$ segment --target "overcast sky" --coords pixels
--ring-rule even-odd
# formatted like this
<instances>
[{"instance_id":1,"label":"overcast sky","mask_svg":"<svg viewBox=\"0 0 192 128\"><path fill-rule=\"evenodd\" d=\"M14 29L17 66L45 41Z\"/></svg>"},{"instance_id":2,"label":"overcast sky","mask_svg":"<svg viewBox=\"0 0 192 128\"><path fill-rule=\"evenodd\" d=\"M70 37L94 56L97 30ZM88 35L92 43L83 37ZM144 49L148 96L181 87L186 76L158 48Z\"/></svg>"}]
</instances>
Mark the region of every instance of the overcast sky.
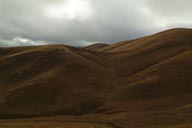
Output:
<instances>
[{"instance_id":1,"label":"overcast sky","mask_svg":"<svg viewBox=\"0 0 192 128\"><path fill-rule=\"evenodd\" d=\"M155 33L166 29L178 27L192 27L192 0L0 0L0 47L5 46L37 45L46 44L64 44L76 46L82 46L94 43L112 43L124 40L132 39Z\"/></svg>"}]
</instances>

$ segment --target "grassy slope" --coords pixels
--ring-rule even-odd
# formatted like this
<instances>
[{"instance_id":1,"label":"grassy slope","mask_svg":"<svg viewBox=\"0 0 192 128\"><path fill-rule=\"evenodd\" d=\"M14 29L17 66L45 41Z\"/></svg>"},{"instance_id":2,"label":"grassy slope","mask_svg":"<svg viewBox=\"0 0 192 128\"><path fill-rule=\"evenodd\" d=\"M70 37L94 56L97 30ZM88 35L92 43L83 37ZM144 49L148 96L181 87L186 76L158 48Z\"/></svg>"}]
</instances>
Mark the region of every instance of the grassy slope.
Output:
<instances>
[{"instance_id":1,"label":"grassy slope","mask_svg":"<svg viewBox=\"0 0 192 128\"><path fill-rule=\"evenodd\" d=\"M150 36L139 40L131 41L131 43L127 42L122 45L114 44L118 47L109 46L109 48L114 47L110 51L116 63L116 76L117 80L116 82L118 86L108 97L108 102L97 111L125 111L129 112L148 111L164 111L166 110L171 111L179 107L184 106L192 102L192 87L192 83L191 79L192 73L191 67L192 61L191 59L192 55L192 31L187 29L174 29L161 33ZM127 51L124 51L126 47Z\"/></svg>"},{"instance_id":2,"label":"grassy slope","mask_svg":"<svg viewBox=\"0 0 192 128\"><path fill-rule=\"evenodd\" d=\"M122 42L100 48L98 52L87 49L81 49L60 45L52 45L36 47L1 48L0 51L0 104L0 113L1 117L8 117L50 115L84 115L86 120L94 119L107 120L117 120L118 124L124 127L151 127L163 125L165 127L184 127L191 124L192 82L192 72L191 68L192 62L192 29L173 29L150 36L135 40Z\"/></svg>"},{"instance_id":3,"label":"grassy slope","mask_svg":"<svg viewBox=\"0 0 192 128\"><path fill-rule=\"evenodd\" d=\"M0 65L1 103L0 111L0 115L38 115L61 114L70 114L79 115L88 113L96 108L104 102L103 97L110 91L113 86L113 75L111 75L110 65L107 61L111 60L104 59L106 55L97 54L96 56L94 52L89 52L66 46L58 46L51 46L11 48L5 49L1 49Z\"/></svg>"}]
</instances>

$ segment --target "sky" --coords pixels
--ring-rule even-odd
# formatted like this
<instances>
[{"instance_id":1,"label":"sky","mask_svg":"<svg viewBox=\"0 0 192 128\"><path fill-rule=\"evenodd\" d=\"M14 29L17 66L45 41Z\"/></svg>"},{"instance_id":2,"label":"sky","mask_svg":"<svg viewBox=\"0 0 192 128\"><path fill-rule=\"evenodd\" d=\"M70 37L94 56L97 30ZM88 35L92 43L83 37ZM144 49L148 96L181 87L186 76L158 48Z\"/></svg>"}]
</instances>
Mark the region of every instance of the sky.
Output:
<instances>
[{"instance_id":1,"label":"sky","mask_svg":"<svg viewBox=\"0 0 192 128\"><path fill-rule=\"evenodd\" d=\"M185 27L189 28L192 27L192 0L0 0L0 47L35 45L58 44L64 44L74 46L84 46L96 43L113 43L125 40L129 40L141 37L162 31L168 29Z\"/></svg>"}]
</instances>

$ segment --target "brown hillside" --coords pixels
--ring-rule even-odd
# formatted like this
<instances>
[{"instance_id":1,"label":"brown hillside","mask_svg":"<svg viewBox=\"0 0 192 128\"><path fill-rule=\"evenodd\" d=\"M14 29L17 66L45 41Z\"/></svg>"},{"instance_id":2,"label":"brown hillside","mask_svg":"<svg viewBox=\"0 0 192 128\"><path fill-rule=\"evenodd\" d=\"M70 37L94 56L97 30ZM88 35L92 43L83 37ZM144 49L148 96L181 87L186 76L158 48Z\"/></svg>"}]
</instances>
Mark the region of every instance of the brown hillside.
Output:
<instances>
[{"instance_id":1,"label":"brown hillside","mask_svg":"<svg viewBox=\"0 0 192 128\"><path fill-rule=\"evenodd\" d=\"M107 103L101 107L98 111L126 111L130 112L147 111L170 111L175 109L178 107L192 103L192 79L191 81L192 71L191 67L192 63L192 30L188 29L173 29L150 36L133 41L120 43L122 45L116 44L112 45L107 48L112 55L115 60L117 84L118 86L114 90L108 97ZM114 47L109 50L110 47Z\"/></svg>"},{"instance_id":2,"label":"brown hillside","mask_svg":"<svg viewBox=\"0 0 192 128\"><path fill-rule=\"evenodd\" d=\"M89 113L91 111L95 109L102 104L103 104L105 95L109 92L114 85L113 78L113 73L111 73L111 65L108 64L108 60L105 55L88 52L78 49L70 47L60 45L56 46L51 45L49 46L29 47L9 48L1 49L0 66L0 88L1 90L0 115L36 115L57 114L55 113L64 114L72 114L76 115Z\"/></svg>"},{"instance_id":3,"label":"brown hillside","mask_svg":"<svg viewBox=\"0 0 192 128\"><path fill-rule=\"evenodd\" d=\"M192 115L191 107L192 101L192 29L173 29L167 31L161 32L154 35L130 41L126 41L107 46L101 47L76 48L63 45L53 45L30 47L0 48L0 117L4 118L7 117L13 118L18 117L43 116L52 115L52 116L61 115L80 115L85 116L85 119L105 119L118 120L128 127L129 122L133 120L142 122L141 118L146 118L149 122L152 118L160 124L165 121L169 121L175 125L178 122L192 121L189 115ZM146 121L151 125L156 125ZM187 113L187 117L183 116Z\"/></svg>"}]
</instances>

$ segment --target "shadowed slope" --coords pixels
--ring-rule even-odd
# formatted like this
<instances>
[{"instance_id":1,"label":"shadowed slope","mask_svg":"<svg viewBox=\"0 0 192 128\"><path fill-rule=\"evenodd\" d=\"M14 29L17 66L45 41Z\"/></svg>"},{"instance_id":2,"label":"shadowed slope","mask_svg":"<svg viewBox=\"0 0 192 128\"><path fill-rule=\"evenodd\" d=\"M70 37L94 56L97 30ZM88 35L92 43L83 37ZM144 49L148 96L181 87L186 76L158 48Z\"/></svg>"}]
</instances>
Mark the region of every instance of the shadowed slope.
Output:
<instances>
[{"instance_id":1,"label":"shadowed slope","mask_svg":"<svg viewBox=\"0 0 192 128\"><path fill-rule=\"evenodd\" d=\"M111 73L110 66L108 63L111 60L104 59L105 55L88 52L74 48L60 45L56 46L51 45L49 46L31 47L27 47L0 49L1 53L0 62L0 78L1 100L0 115L36 115L63 114L72 114L76 115L88 113L100 106L104 101L103 97L109 92L114 85L113 80L112 82L113 76Z\"/></svg>"}]
</instances>

